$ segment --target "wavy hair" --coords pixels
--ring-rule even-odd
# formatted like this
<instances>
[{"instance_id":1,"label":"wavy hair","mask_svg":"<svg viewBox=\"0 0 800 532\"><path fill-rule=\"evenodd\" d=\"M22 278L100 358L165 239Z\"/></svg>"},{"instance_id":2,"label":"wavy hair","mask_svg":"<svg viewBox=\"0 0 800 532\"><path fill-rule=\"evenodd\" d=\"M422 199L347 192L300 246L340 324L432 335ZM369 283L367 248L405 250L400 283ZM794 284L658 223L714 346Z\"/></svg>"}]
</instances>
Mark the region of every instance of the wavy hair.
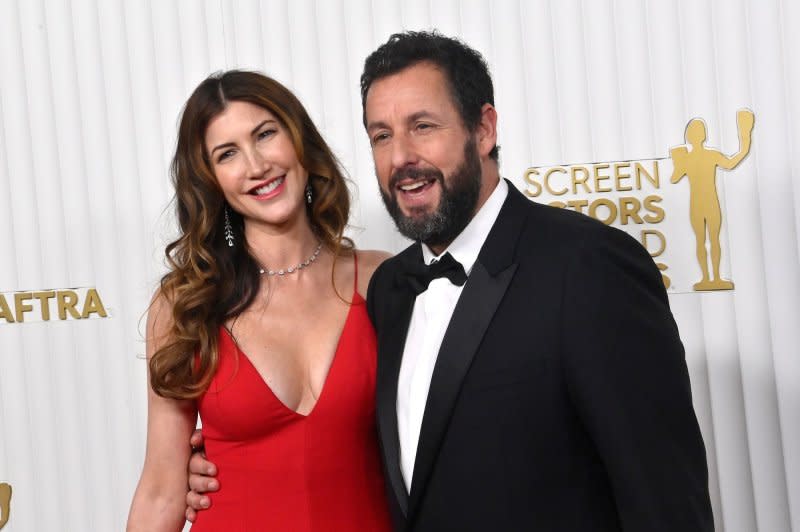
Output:
<instances>
[{"instance_id":1,"label":"wavy hair","mask_svg":"<svg viewBox=\"0 0 800 532\"><path fill-rule=\"evenodd\" d=\"M232 70L212 75L199 84L186 103L180 122L176 149L171 165L171 176L175 190L174 200L180 231L180 237L166 247L165 254L169 272L161 279L160 291L171 307L172 324L165 342L150 358L150 384L155 393L165 397L180 399L196 398L206 390L218 365L218 336L222 324L247 309L257 295L260 281L259 267L245 241L242 216L228 208L236 244L230 248L225 240L223 219L226 205L222 191L214 175L204 140L206 131L211 120L222 113L232 101L248 102L269 111L282 123L290 137L299 161L308 172L314 200L306 209L312 230L323 245L337 256L352 252L353 244L343 233L348 221L350 199L345 177L337 160L296 96L277 81L256 72Z\"/></svg>"}]
</instances>

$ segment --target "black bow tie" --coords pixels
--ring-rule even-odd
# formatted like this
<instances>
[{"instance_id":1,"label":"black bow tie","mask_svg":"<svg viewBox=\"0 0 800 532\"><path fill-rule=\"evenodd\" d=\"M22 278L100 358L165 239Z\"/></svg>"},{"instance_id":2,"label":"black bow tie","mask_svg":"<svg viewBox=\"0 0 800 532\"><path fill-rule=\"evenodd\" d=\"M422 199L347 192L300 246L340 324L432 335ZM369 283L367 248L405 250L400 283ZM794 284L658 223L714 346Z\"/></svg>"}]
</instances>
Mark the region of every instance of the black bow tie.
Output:
<instances>
[{"instance_id":1,"label":"black bow tie","mask_svg":"<svg viewBox=\"0 0 800 532\"><path fill-rule=\"evenodd\" d=\"M446 253L441 259L428 266L423 263L416 262L412 264L407 264L407 270L404 272L409 288L417 295L427 290L429 283L434 279L444 277L448 278L454 285L461 286L466 282L467 276L463 267L459 262L454 259L450 253Z\"/></svg>"}]
</instances>

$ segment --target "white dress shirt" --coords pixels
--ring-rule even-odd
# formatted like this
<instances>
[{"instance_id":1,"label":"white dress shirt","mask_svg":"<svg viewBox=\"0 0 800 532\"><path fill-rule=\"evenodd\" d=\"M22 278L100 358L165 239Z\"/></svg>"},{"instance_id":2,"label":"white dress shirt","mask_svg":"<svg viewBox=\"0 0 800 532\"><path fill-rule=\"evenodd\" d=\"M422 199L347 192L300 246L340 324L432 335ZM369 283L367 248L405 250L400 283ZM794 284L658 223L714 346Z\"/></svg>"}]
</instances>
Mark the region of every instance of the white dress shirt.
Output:
<instances>
[{"instance_id":1,"label":"white dress shirt","mask_svg":"<svg viewBox=\"0 0 800 532\"><path fill-rule=\"evenodd\" d=\"M396 407L400 448L400 465L406 488L410 492L419 436L432 375L442 341L463 287L454 285L446 278L439 278L431 281L427 290L416 296L403 353L399 375ZM464 267L465 273L469 274L508 194L508 185L502 178L495 189L467 226L441 255L437 256L423 243L422 248L424 262L429 265L448 251Z\"/></svg>"}]
</instances>

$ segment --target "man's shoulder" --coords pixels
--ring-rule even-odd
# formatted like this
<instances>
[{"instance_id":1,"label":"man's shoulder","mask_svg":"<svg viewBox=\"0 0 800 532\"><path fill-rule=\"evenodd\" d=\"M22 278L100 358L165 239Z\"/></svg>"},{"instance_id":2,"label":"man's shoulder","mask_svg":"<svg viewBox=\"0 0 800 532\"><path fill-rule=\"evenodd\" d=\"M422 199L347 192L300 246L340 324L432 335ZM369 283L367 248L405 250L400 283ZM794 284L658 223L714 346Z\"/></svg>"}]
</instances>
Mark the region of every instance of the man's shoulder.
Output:
<instances>
[{"instance_id":1,"label":"man's shoulder","mask_svg":"<svg viewBox=\"0 0 800 532\"><path fill-rule=\"evenodd\" d=\"M571 279L565 286L571 283L600 283L610 286L635 285L643 287L658 299L667 300L661 274L652 257L639 241L623 230L608 225L576 211L531 203L529 220L517 244L516 258L521 268L528 272L557 272ZM534 276L523 274L522 279L538 282Z\"/></svg>"},{"instance_id":2,"label":"man's shoulder","mask_svg":"<svg viewBox=\"0 0 800 532\"><path fill-rule=\"evenodd\" d=\"M403 263L412 259L414 254L421 254L420 248L418 243L414 243L409 246L397 254L388 258L381 263L374 272L370 281L367 293L367 301L371 304L377 295L378 299L386 296L386 292L391 290L394 285L394 280L398 271Z\"/></svg>"},{"instance_id":3,"label":"man's shoulder","mask_svg":"<svg viewBox=\"0 0 800 532\"><path fill-rule=\"evenodd\" d=\"M385 275L386 273L396 271L398 267L405 262L411 260L414 254L418 254L421 253L419 243L413 243L398 253L388 258L380 264L376 272Z\"/></svg>"},{"instance_id":4,"label":"man's shoulder","mask_svg":"<svg viewBox=\"0 0 800 532\"><path fill-rule=\"evenodd\" d=\"M551 206L526 200L529 205L525 207L529 214L529 222L520 237L521 249L529 249L531 253L553 253L552 258L561 255L565 258L573 256L577 253L589 253L611 249L622 249L640 256L644 250L640 243L625 231L606 225L599 221L584 214L568 209Z\"/></svg>"},{"instance_id":5,"label":"man's shoulder","mask_svg":"<svg viewBox=\"0 0 800 532\"><path fill-rule=\"evenodd\" d=\"M527 227L529 234L543 234L564 239L573 244L584 239L611 238L613 233L622 231L606 225L599 221L584 214L565 208L556 207L527 200L529 216Z\"/></svg>"},{"instance_id":6,"label":"man's shoulder","mask_svg":"<svg viewBox=\"0 0 800 532\"><path fill-rule=\"evenodd\" d=\"M531 200L524 196L514 185L509 184L509 196L506 201L508 210L513 216L524 212L530 222L526 226L535 231L561 231L569 233L604 232L611 228L590 217L572 210L553 206Z\"/></svg>"}]
</instances>

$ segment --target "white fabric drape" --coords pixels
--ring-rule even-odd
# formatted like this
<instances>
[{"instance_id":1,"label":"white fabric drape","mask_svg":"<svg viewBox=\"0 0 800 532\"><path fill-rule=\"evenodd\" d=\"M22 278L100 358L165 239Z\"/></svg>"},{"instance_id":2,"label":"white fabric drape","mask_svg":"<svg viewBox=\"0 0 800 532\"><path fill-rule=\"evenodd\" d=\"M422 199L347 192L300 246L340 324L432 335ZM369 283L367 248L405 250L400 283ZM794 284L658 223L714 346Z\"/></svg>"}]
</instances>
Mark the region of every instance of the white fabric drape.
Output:
<instances>
[{"instance_id":1,"label":"white fabric drape","mask_svg":"<svg viewBox=\"0 0 800 532\"><path fill-rule=\"evenodd\" d=\"M502 174L524 189L523 173L529 166L666 157L668 148L681 142L687 120L700 115L708 125L710 144L732 154L739 145L732 117L741 106L753 109L757 120L751 155L719 185L726 214L726 250L737 289L727 293L671 295L671 300L686 348L695 401L708 452L715 516L719 531L800 531L800 150L800 4L795 0L202 0L0 0L0 290L13 304L13 292L97 286L110 318L9 324L0 318L0 480L15 488L7 531L104 531L122 529L144 455L145 367L141 319L163 266L163 247L174 232L168 171L180 108L192 89L211 71L236 67L265 71L297 92L355 183L351 234L361 247L400 250L403 246L379 200L367 139L362 127L358 81L364 57L392 32L433 27L462 38L484 53L493 71L500 124Z\"/></svg>"}]
</instances>

